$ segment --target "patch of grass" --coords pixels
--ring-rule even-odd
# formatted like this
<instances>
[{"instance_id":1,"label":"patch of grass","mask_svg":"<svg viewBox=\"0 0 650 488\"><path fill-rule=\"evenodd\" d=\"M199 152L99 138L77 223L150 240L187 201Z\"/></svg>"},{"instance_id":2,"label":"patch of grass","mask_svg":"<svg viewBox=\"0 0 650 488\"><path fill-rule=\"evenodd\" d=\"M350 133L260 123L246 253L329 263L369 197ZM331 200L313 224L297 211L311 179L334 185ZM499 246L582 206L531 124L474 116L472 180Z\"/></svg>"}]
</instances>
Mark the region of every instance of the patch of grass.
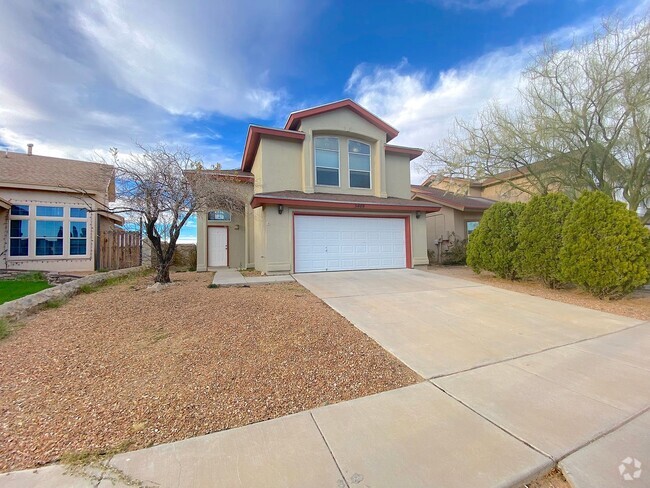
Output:
<instances>
[{"instance_id":1,"label":"patch of grass","mask_svg":"<svg viewBox=\"0 0 650 488\"><path fill-rule=\"evenodd\" d=\"M10 335L11 333L11 328L9 324L6 320L2 319L0 319L0 340L4 339Z\"/></svg>"},{"instance_id":2,"label":"patch of grass","mask_svg":"<svg viewBox=\"0 0 650 488\"><path fill-rule=\"evenodd\" d=\"M212 283L208 285L208 288L214 289L215 288L219 288L219 285L214 283Z\"/></svg>"},{"instance_id":3,"label":"patch of grass","mask_svg":"<svg viewBox=\"0 0 650 488\"><path fill-rule=\"evenodd\" d=\"M90 284L85 284L79 287L79 292L84 294L88 294L96 292L99 288L99 286Z\"/></svg>"},{"instance_id":4,"label":"patch of grass","mask_svg":"<svg viewBox=\"0 0 650 488\"><path fill-rule=\"evenodd\" d=\"M50 300L44 304L45 308L50 309L55 309L59 308L65 304L69 301L69 299L64 297L60 297L62 298L57 298Z\"/></svg>"},{"instance_id":5,"label":"patch of grass","mask_svg":"<svg viewBox=\"0 0 650 488\"><path fill-rule=\"evenodd\" d=\"M110 448L94 450L85 450L74 452L64 453L60 458L61 463L71 466L85 466L102 461L117 454L128 450L133 443L131 440L126 440L115 446Z\"/></svg>"},{"instance_id":6,"label":"patch of grass","mask_svg":"<svg viewBox=\"0 0 650 488\"><path fill-rule=\"evenodd\" d=\"M28 273L30 274L22 275L16 279L0 280L0 304L14 300L37 292L51 287L41 273Z\"/></svg>"}]
</instances>

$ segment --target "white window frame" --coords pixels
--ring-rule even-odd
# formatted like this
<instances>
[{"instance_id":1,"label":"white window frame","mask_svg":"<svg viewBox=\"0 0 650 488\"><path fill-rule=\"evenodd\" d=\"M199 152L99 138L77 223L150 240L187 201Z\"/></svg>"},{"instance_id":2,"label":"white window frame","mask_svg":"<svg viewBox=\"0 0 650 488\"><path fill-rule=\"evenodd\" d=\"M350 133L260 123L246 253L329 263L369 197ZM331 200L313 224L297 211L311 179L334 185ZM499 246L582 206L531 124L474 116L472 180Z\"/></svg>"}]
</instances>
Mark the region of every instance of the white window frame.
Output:
<instances>
[{"instance_id":1,"label":"white window frame","mask_svg":"<svg viewBox=\"0 0 650 488\"><path fill-rule=\"evenodd\" d=\"M347 149L348 153L348 186L350 189L363 190L371 190L373 186L372 181L372 145L364 141L353 139L348 139L348 145ZM350 164L350 142L356 142L368 146L369 150L369 170L367 171L369 175L369 187L351 187L351 171L362 172L367 172L362 170L352 170Z\"/></svg>"},{"instance_id":2,"label":"white window frame","mask_svg":"<svg viewBox=\"0 0 650 488\"><path fill-rule=\"evenodd\" d=\"M10 251L11 241L11 224L7 229L7 236L9 247L7 254L7 259L11 261L38 261L86 259L90 259L92 250L93 226L90 218L91 213L86 206L75 205L67 203L49 202L34 202L12 201L11 204L17 206L25 206L29 208L29 214L25 216L11 215L11 211L9 211L9 220L19 220L28 221L28 254L20 256L11 255ZM36 221L63 221L63 253L59 255L36 255ZM71 222L86 222L86 254L70 254L70 226ZM36 215L38 206L43 207L63 207L63 217L49 217ZM87 210L86 218L70 217L70 208L82 208Z\"/></svg>"},{"instance_id":3,"label":"white window frame","mask_svg":"<svg viewBox=\"0 0 650 488\"><path fill-rule=\"evenodd\" d=\"M67 238L67 254L71 257L87 257L89 253L90 227L88 220L89 212L85 207L70 206L64 209L64 215L68 217L67 224L68 229L66 234ZM71 243L72 239L83 239L86 241L85 246L86 251L85 254L71 254ZM86 237L73 237L71 234L71 225L76 222L84 222L86 225ZM72 208L81 208L86 210L86 217L72 217Z\"/></svg>"},{"instance_id":4,"label":"white window frame","mask_svg":"<svg viewBox=\"0 0 650 488\"><path fill-rule=\"evenodd\" d=\"M14 202L10 206L20 206L28 208L28 215L11 215L11 208L9 209L8 244L9 242L8 255L9 259L25 259L29 257L32 238L31 220L32 216L32 207L28 204ZM11 221L14 220L27 221L27 247L28 251L27 255L11 255L11 243L13 239L24 239L11 236Z\"/></svg>"},{"instance_id":5,"label":"white window frame","mask_svg":"<svg viewBox=\"0 0 650 488\"><path fill-rule=\"evenodd\" d=\"M315 186L331 187L335 187L340 188L341 184L341 162L340 153L341 147L340 138L335 136L323 135L314 137L313 151L314 171L314 180ZM334 168L323 166L318 166L316 163L316 139L323 138L336 139L338 148L336 152L338 163L337 171L338 175L338 184L334 185L322 184L318 183L318 168L328 169L332 169ZM317 148L321 151L326 151L335 152L335 151L329 149L325 149Z\"/></svg>"}]
</instances>

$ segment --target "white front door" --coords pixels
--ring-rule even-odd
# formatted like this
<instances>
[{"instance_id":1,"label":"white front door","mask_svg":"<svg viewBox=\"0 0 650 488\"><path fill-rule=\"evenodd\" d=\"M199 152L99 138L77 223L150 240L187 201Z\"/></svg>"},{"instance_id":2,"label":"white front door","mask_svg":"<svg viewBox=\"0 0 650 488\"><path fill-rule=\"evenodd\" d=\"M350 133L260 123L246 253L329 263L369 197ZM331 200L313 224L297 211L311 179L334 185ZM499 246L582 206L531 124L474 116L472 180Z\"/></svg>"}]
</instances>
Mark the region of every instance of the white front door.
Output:
<instances>
[{"instance_id":1,"label":"white front door","mask_svg":"<svg viewBox=\"0 0 650 488\"><path fill-rule=\"evenodd\" d=\"M228 232L226 227L218 227L210 226L208 229L208 244L207 248L208 254L208 267L224 267L228 265Z\"/></svg>"},{"instance_id":2,"label":"white front door","mask_svg":"<svg viewBox=\"0 0 650 488\"><path fill-rule=\"evenodd\" d=\"M297 215L295 219L295 272L336 271L349 270L403 268L407 266L406 253L405 219L400 218L317 216Z\"/></svg>"}]
</instances>

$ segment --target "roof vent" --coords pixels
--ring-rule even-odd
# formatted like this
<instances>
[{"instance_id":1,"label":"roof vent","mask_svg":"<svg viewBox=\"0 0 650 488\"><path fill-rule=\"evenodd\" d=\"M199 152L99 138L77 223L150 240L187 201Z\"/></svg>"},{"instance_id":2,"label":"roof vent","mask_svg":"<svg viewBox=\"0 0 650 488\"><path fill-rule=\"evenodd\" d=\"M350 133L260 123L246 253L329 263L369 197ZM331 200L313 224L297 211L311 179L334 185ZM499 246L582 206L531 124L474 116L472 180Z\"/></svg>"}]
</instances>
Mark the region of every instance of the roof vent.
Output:
<instances>
[{"instance_id":1,"label":"roof vent","mask_svg":"<svg viewBox=\"0 0 650 488\"><path fill-rule=\"evenodd\" d=\"M28 145L27 143L27 153L30 157L32 154L32 150L34 145L33 143L29 143Z\"/></svg>"}]
</instances>

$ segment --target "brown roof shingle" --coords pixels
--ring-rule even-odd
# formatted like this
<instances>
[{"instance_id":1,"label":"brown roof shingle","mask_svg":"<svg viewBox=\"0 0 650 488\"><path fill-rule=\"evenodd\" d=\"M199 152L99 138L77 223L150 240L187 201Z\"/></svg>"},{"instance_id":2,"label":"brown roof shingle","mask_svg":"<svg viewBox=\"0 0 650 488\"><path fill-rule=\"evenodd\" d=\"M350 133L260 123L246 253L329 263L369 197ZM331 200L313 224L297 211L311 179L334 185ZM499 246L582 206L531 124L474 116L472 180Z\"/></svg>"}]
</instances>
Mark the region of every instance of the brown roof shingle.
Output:
<instances>
[{"instance_id":1,"label":"brown roof shingle","mask_svg":"<svg viewBox=\"0 0 650 488\"><path fill-rule=\"evenodd\" d=\"M43 156L9 152L0 154L0 186L27 186L56 188L66 191L81 189L90 193L107 194L111 197L113 192L114 174L114 169L112 165Z\"/></svg>"},{"instance_id":2,"label":"brown roof shingle","mask_svg":"<svg viewBox=\"0 0 650 488\"><path fill-rule=\"evenodd\" d=\"M411 187L414 197L420 198L457 209L462 211L471 210L485 210L492 206L496 201L481 197L475 197L462 195L436 188L428 187L417 185L412 185Z\"/></svg>"}]
</instances>

